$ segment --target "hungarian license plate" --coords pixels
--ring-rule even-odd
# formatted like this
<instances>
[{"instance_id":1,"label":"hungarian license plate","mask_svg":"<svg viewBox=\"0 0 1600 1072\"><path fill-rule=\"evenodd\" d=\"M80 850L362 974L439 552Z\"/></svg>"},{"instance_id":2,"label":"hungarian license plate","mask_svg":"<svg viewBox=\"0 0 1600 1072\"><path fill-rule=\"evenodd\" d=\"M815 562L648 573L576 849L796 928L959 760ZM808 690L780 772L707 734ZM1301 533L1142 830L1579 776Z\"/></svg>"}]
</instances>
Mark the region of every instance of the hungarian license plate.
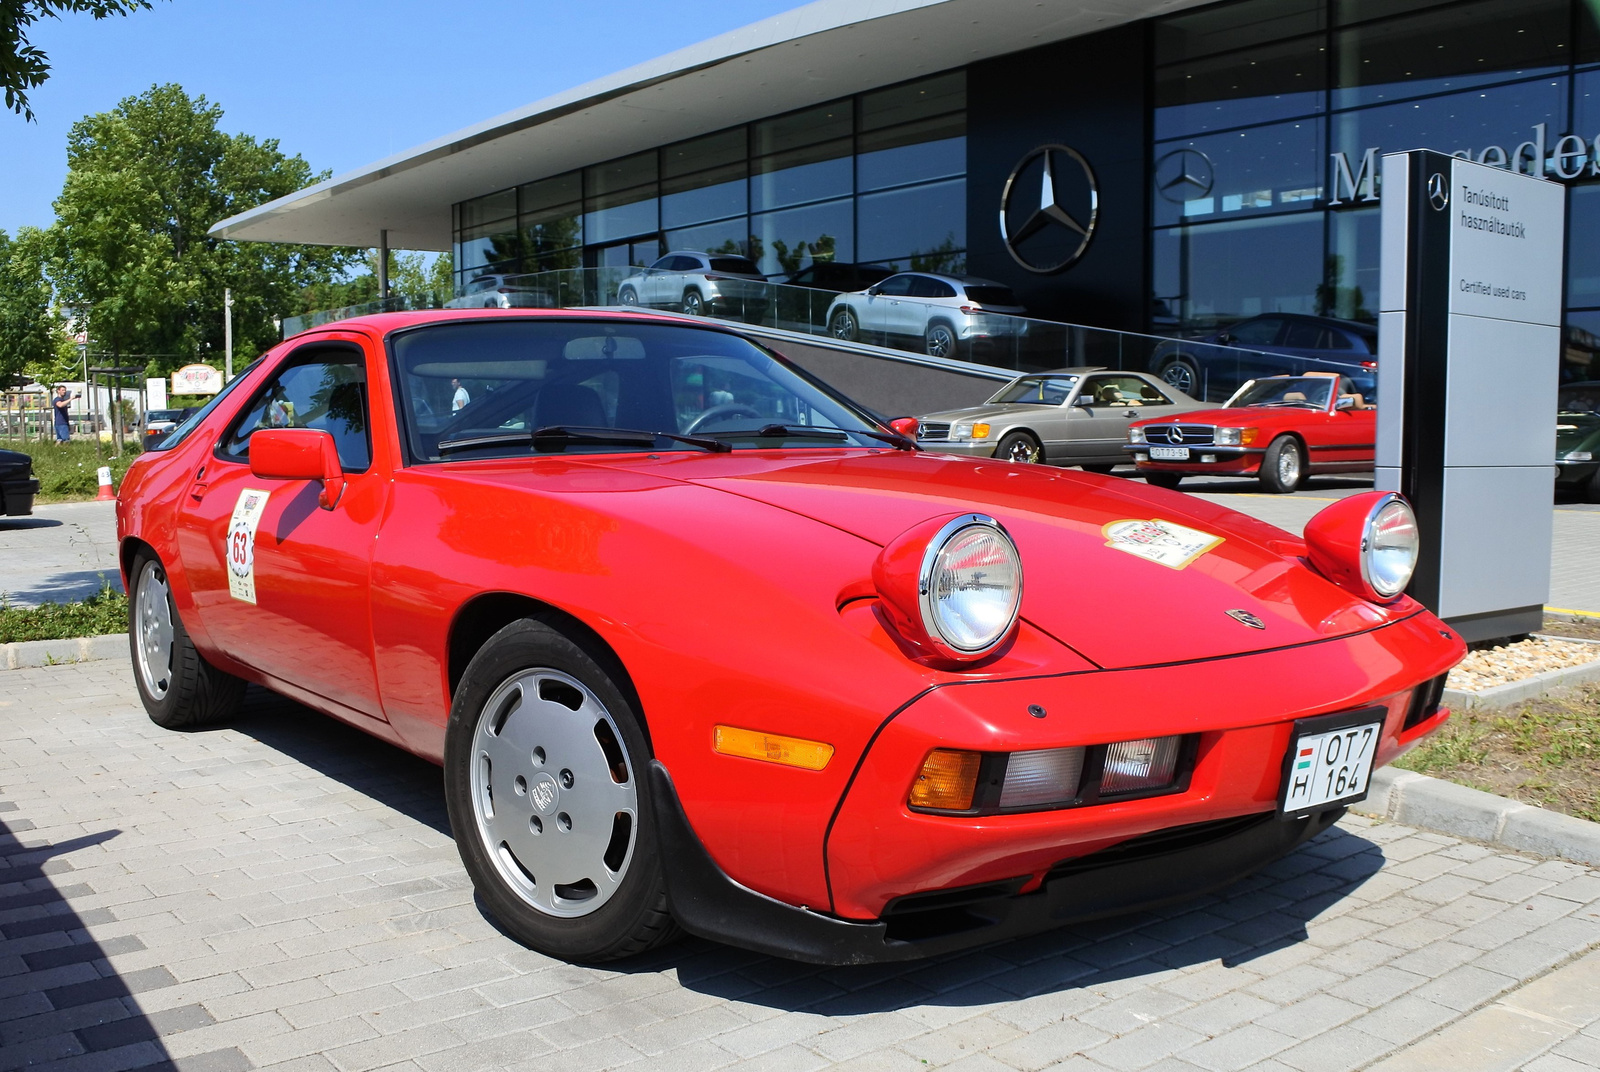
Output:
<instances>
[{"instance_id":1,"label":"hungarian license plate","mask_svg":"<svg viewBox=\"0 0 1600 1072\"><path fill-rule=\"evenodd\" d=\"M1166 461L1179 461L1190 460L1190 449L1186 447L1172 447L1150 446L1149 453L1151 460Z\"/></svg>"},{"instance_id":2,"label":"hungarian license plate","mask_svg":"<svg viewBox=\"0 0 1600 1072\"><path fill-rule=\"evenodd\" d=\"M1280 817L1295 818L1325 807L1350 803L1366 797L1385 712L1382 707L1357 712L1297 721L1286 758L1279 802Z\"/></svg>"}]
</instances>

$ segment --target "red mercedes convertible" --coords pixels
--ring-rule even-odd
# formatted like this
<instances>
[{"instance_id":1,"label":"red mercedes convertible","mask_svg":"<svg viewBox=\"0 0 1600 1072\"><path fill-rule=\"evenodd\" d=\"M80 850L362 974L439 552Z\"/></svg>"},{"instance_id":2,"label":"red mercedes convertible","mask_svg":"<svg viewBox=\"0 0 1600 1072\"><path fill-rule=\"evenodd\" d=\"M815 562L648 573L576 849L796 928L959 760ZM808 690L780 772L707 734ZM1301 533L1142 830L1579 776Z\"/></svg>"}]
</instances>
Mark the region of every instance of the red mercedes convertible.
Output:
<instances>
[{"instance_id":1,"label":"red mercedes convertible","mask_svg":"<svg viewBox=\"0 0 1600 1072\"><path fill-rule=\"evenodd\" d=\"M271 350L129 470L117 507L134 676L147 712L161 726L189 730L229 717L252 681L443 765L449 817L464 865L487 907L512 936L549 954L591 962L640 953L682 931L820 964L902 960L1182 899L1226 884L1318 835L1367 792L1370 774L1443 724L1442 677L1465 651L1453 632L1404 594L1418 550L1415 518L1394 494L1353 495L1322 512L1302 539L1204 501L1087 473L933 455L732 328L656 315L507 310L395 314L343 321L296 336Z\"/></svg>"},{"instance_id":2,"label":"red mercedes convertible","mask_svg":"<svg viewBox=\"0 0 1600 1072\"><path fill-rule=\"evenodd\" d=\"M1133 454L1139 474L1154 486L1173 490L1188 475L1256 476L1266 490L1279 494L1294 491L1308 475L1373 471L1374 464L1376 406L1357 392L1349 378L1332 373L1309 373L1299 376L1272 376L1246 382L1222 408L1187 412L1179 418L1143 420L1130 425L1126 449Z\"/></svg>"}]
</instances>

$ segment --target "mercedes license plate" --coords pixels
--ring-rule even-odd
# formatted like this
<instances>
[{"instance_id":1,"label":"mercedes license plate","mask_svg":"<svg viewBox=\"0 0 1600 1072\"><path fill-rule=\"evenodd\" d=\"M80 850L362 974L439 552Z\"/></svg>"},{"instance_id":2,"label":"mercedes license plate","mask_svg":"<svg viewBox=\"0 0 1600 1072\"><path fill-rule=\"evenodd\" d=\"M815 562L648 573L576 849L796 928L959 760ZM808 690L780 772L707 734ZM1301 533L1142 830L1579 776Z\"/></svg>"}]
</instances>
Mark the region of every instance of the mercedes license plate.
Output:
<instances>
[{"instance_id":1,"label":"mercedes license plate","mask_svg":"<svg viewBox=\"0 0 1600 1072\"><path fill-rule=\"evenodd\" d=\"M1186 447L1174 447L1150 446L1149 453L1151 460L1168 461L1179 461L1190 460L1190 449Z\"/></svg>"},{"instance_id":2,"label":"mercedes license plate","mask_svg":"<svg viewBox=\"0 0 1600 1072\"><path fill-rule=\"evenodd\" d=\"M1364 799L1368 792L1375 752L1383 724L1384 708L1373 708L1357 712L1297 721L1285 761L1278 813L1285 818L1295 818L1325 807L1341 805Z\"/></svg>"}]
</instances>

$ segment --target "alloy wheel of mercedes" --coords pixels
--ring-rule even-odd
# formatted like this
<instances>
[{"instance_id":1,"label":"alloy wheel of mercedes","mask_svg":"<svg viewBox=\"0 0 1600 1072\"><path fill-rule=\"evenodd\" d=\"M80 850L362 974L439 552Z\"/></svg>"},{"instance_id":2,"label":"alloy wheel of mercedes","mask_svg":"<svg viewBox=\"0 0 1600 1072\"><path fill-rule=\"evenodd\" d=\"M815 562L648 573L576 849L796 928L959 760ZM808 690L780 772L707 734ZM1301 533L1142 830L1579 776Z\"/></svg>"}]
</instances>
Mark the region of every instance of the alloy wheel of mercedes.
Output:
<instances>
[{"instance_id":1,"label":"alloy wheel of mercedes","mask_svg":"<svg viewBox=\"0 0 1600 1072\"><path fill-rule=\"evenodd\" d=\"M859 328L857 320L853 312L847 308L842 308L836 311L830 322L830 332L833 337L847 341L855 341L859 334Z\"/></svg>"},{"instance_id":2,"label":"alloy wheel of mercedes","mask_svg":"<svg viewBox=\"0 0 1600 1072\"><path fill-rule=\"evenodd\" d=\"M1162 380L1170 386L1192 397L1198 397L1193 393L1198 382L1198 370L1183 356L1171 360L1162 367L1160 374Z\"/></svg>"},{"instance_id":3,"label":"alloy wheel of mercedes","mask_svg":"<svg viewBox=\"0 0 1600 1072\"><path fill-rule=\"evenodd\" d=\"M928 327L925 340L928 355L938 357L950 357L956 349L956 338L953 330L949 325L942 322L936 322Z\"/></svg>"},{"instance_id":4,"label":"alloy wheel of mercedes","mask_svg":"<svg viewBox=\"0 0 1600 1072\"><path fill-rule=\"evenodd\" d=\"M1042 449L1038 441L1026 432L1013 432L1005 436L997 447L995 456L1004 460L1021 464L1033 464L1042 461Z\"/></svg>"}]
</instances>

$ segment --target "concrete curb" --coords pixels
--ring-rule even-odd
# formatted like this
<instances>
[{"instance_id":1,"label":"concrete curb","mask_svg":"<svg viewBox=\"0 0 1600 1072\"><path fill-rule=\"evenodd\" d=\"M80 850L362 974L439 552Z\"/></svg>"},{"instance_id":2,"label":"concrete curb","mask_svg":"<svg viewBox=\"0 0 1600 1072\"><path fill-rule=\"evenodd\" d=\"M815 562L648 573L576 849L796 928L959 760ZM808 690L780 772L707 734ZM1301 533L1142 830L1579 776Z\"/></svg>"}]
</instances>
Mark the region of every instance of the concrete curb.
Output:
<instances>
[{"instance_id":1,"label":"concrete curb","mask_svg":"<svg viewBox=\"0 0 1600 1072\"><path fill-rule=\"evenodd\" d=\"M11 670L31 667L126 657L128 652L128 633L56 640L17 642L0 645L0 670Z\"/></svg>"},{"instance_id":2,"label":"concrete curb","mask_svg":"<svg viewBox=\"0 0 1600 1072\"><path fill-rule=\"evenodd\" d=\"M1555 689L1600 680L1600 660L1581 665L1549 671L1520 680L1478 691L1444 689L1442 703L1453 710L1486 709L1502 708L1520 702L1541 697ZM1600 646L1600 642L1573 638L1533 634L1538 637Z\"/></svg>"},{"instance_id":3,"label":"concrete curb","mask_svg":"<svg viewBox=\"0 0 1600 1072\"><path fill-rule=\"evenodd\" d=\"M1557 857L1592 866L1600 866L1600 825L1413 772L1386 767L1373 773L1368 798L1351 806L1355 812L1532 854Z\"/></svg>"}]
</instances>

